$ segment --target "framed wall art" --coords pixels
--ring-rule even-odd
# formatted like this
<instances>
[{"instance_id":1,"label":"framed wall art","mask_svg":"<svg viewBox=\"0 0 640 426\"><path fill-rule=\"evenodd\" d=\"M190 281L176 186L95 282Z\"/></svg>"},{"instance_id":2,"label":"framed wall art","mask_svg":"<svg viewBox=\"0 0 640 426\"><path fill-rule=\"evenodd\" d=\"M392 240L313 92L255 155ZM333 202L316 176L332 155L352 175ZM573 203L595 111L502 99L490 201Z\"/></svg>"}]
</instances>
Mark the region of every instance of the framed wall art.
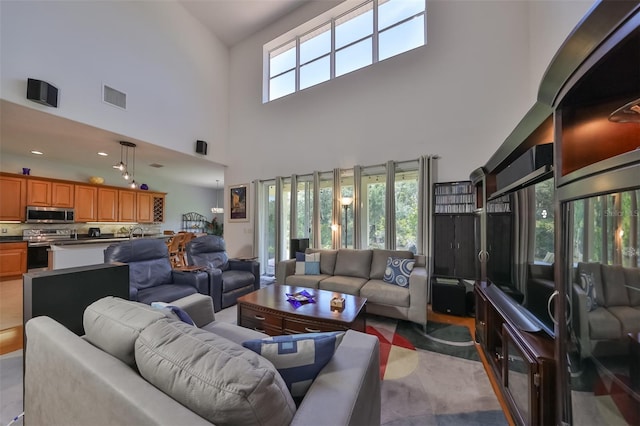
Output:
<instances>
[{"instance_id":1,"label":"framed wall art","mask_svg":"<svg viewBox=\"0 0 640 426\"><path fill-rule=\"evenodd\" d=\"M248 191L248 184L242 184L229 187L229 222L245 222L249 221Z\"/></svg>"}]
</instances>

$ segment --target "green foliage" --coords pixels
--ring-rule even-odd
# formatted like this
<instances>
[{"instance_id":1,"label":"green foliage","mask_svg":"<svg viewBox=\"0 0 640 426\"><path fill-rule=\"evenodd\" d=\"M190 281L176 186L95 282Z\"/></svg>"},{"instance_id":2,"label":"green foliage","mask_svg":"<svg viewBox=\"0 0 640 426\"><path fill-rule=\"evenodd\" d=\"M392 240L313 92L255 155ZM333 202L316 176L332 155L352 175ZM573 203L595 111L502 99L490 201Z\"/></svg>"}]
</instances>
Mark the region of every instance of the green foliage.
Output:
<instances>
[{"instance_id":1,"label":"green foliage","mask_svg":"<svg viewBox=\"0 0 640 426\"><path fill-rule=\"evenodd\" d=\"M218 222L217 217L214 217L212 221L213 222L205 222L205 229L207 233L207 234L212 235L223 236L223 224Z\"/></svg>"}]
</instances>

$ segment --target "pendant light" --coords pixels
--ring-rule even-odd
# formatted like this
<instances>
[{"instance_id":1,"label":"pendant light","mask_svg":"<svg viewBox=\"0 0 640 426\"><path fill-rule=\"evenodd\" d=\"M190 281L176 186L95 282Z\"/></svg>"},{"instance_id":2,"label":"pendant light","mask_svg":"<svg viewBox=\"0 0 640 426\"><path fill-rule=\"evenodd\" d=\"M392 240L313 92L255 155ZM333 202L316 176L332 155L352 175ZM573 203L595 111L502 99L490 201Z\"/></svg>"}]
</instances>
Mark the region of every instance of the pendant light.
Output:
<instances>
[{"instance_id":1,"label":"pendant light","mask_svg":"<svg viewBox=\"0 0 640 426\"><path fill-rule=\"evenodd\" d=\"M219 184L219 180L216 180L216 190L217 188L216 195L216 207L211 208L211 212L215 214L221 214L225 211L224 210L222 207L218 207L218 200Z\"/></svg>"},{"instance_id":2,"label":"pendant light","mask_svg":"<svg viewBox=\"0 0 640 426\"><path fill-rule=\"evenodd\" d=\"M131 189L136 187L136 183L134 178L135 172L135 154L136 144L130 142L124 141L120 141L121 149L121 157L120 162L114 165L113 168L120 170L122 173L122 177L126 180L133 179L130 185ZM133 149L133 162L132 173L129 172L129 148Z\"/></svg>"}]
</instances>

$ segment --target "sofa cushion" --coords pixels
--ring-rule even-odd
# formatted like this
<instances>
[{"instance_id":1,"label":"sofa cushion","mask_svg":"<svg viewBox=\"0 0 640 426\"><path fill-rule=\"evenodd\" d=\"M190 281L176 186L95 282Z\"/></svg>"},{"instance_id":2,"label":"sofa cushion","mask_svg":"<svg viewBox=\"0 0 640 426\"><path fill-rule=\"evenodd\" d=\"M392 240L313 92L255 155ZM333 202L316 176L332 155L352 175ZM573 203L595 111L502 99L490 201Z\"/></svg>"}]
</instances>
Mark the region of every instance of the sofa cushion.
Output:
<instances>
[{"instance_id":1,"label":"sofa cushion","mask_svg":"<svg viewBox=\"0 0 640 426\"><path fill-rule=\"evenodd\" d=\"M604 295L603 284L603 280L601 272L601 267L600 263L594 262L589 263L579 262L577 268L578 274L583 273L593 274L594 286L596 293L596 303L600 306L604 306L605 300Z\"/></svg>"},{"instance_id":2,"label":"sofa cushion","mask_svg":"<svg viewBox=\"0 0 640 426\"><path fill-rule=\"evenodd\" d=\"M345 332L328 332L324 333L309 333L271 337L243 342L243 346L268 359L275 367L282 377L295 400L301 400L322 368L328 363L344 336Z\"/></svg>"},{"instance_id":3,"label":"sofa cushion","mask_svg":"<svg viewBox=\"0 0 640 426\"><path fill-rule=\"evenodd\" d=\"M369 280L360 290L360 297L366 297L368 302L383 305L390 305L402 307L410 307L410 292L408 288L388 284L381 280Z\"/></svg>"},{"instance_id":4,"label":"sofa cushion","mask_svg":"<svg viewBox=\"0 0 640 426\"><path fill-rule=\"evenodd\" d=\"M193 320L186 311L179 307L165 302L152 302L150 307L157 309L161 311L168 317L172 317L177 320L179 320L195 327L195 324Z\"/></svg>"},{"instance_id":5,"label":"sofa cushion","mask_svg":"<svg viewBox=\"0 0 640 426\"><path fill-rule=\"evenodd\" d=\"M602 265L601 269L602 271L603 284L605 301L605 306L628 306L629 302L627 290L625 286L625 275L622 266L618 265Z\"/></svg>"},{"instance_id":6,"label":"sofa cushion","mask_svg":"<svg viewBox=\"0 0 640 426\"><path fill-rule=\"evenodd\" d=\"M335 268L338 250L311 249L307 249L305 253L320 253L320 274L333 275Z\"/></svg>"},{"instance_id":7,"label":"sofa cushion","mask_svg":"<svg viewBox=\"0 0 640 426\"><path fill-rule=\"evenodd\" d=\"M296 255L296 262L295 275L320 275L320 265L321 253L313 253L307 254L298 252Z\"/></svg>"},{"instance_id":8,"label":"sofa cushion","mask_svg":"<svg viewBox=\"0 0 640 426\"><path fill-rule=\"evenodd\" d=\"M136 299L137 301L145 304L149 304L155 301L160 301L169 302L197 293L197 288L188 285L170 284L165 284L153 287L142 289L137 292Z\"/></svg>"},{"instance_id":9,"label":"sofa cushion","mask_svg":"<svg viewBox=\"0 0 640 426\"><path fill-rule=\"evenodd\" d=\"M369 278L382 280L386 271L388 257L393 257L401 259L414 259L413 252L407 251L385 250L381 249L374 249L372 252L372 257Z\"/></svg>"},{"instance_id":10,"label":"sofa cushion","mask_svg":"<svg viewBox=\"0 0 640 426\"><path fill-rule=\"evenodd\" d=\"M621 329L622 337L629 333L636 333L640 332L640 310L635 309L629 306L614 306L607 309L620 321L621 325Z\"/></svg>"},{"instance_id":11,"label":"sofa cushion","mask_svg":"<svg viewBox=\"0 0 640 426\"><path fill-rule=\"evenodd\" d=\"M386 268L383 280L385 282L403 287L409 287L409 278L413 269L415 262L413 259L406 259L394 257L389 257L386 263Z\"/></svg>"},{"instance_id":12,"label":"sofa cushion","mask_svg":"<svg viewBox=\"0 0 640 426\"><path fill-rule=\"evenodd\" d=\"M250 271L242 270L226 270L222 272L222 293L228 293L235 290L248 286L253 285L255 281L255 276Z\"/></svg>"},{"instance_id":13,"label":"sofa cushion","mask_svg":"<svg viewBox=\"0 0 640 426\"><path fill-rule=\"evenodd\" d=\"M368 280L364 278L351 277L347 276L331 276L319 282L319 289L324 290L345 293L358 296L360 295L360 290Z\"/></svg>"},{"instance_id":14,"label":"sofa cushion","mask_svg":"<svg viewBox=\"0 0 640 426\"><path fill-rule=\"evenodd\" d=\"M624 268L625 279L629 300L631 306L640 306L640 268Z\"/></svg>"},{"instance_id":15,"label":"sofa cushion","mask_svg":"<svg viewBox=\"0 0 640 426\"><path fill-rule=\"evenodd\" d=\"M130 366L135 366L134 345L141 331L149 325L161 319L167 318L165 312L155 309L148 305L109 296L94 302L85 309L83 316L83 324L87 341L120 360Z\"/></svg>"},{"instance_id":16,"label":"sofa cushion","mask_svg":"<svg viewBox=\"0 0 640 426\"><path fill-rule=\"evenodd\" d=\"M290 423L296 410L295 405L285 383L271 363L248 349L215 334L177 322L164 319L152 324L142 331L135 344L135 353L138 369L144 378L165 393L209 421L217 425L257 424L264 425L281 425Z\"/></svg>"},{"instance_id":17,"label":"sofa cushion","mask_svg":"<svg viewBox=\"0 0 640 426\"><path fill-rule=\"evenodd\" d=\"M369 278L371 265L372 254L372 250L362 250L340 249L337 256L335 269L333 275L356 277L367 279Z\"/></svg>"},{"instance_id":18,"label":"sofa cushion","mask_svg":"<svg viewBox=\"0 0 640 426\"><path fill-rule=\"evenodd\" d=\"M588 314L589 332L589 337L593 340L600 340L617 339L622 337L622 328L620 322L610 311L603 307L599 307Z\"/></svg>"},{"instance_id":19,"label":"sofa cushion","mask_svg":"<svg viewBox=\"0 0 640 426\"><path fill-rule=\"evenodd\" d=\"M298 286L303 287L317 289L319 288L319 283L326 278L330 277L330 275L319 274L321 275L291 275L286 278L286 285Z\"/></svg>"}]
</instances>

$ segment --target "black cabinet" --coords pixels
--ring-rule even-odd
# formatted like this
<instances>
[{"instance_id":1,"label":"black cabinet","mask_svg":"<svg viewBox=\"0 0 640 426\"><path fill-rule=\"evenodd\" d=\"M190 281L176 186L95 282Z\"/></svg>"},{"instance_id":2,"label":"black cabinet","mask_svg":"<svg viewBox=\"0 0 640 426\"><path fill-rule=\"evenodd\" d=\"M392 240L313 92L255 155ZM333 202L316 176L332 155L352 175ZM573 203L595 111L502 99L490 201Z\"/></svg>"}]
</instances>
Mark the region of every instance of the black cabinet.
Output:
<instances>
[{"instance_id":1,"label":"black cabinet","mask_svg":"<svg viewBox=\"0 0 640 426\"><path fill-rule=\"evenodd\" d=\"M487 278L492 282L499 284L508 284L513 282L512 277L512 266L513 262L511 258L513 251L513 229L511 213L489 213L487 216L487 250L488 254L487 267Z\"/></svg>"},{"instance_id":2,"label":"black cabinet","mask_svg":"<svg viewBox=\"0 0 640 426\"><path fill-rule=\"evenodd\" d=\"M473 214L461 215L447 215L437 214L434 219L434 276L476 279L478 267L475 238L477 217Z\"/></svg>"}]
</instances>

